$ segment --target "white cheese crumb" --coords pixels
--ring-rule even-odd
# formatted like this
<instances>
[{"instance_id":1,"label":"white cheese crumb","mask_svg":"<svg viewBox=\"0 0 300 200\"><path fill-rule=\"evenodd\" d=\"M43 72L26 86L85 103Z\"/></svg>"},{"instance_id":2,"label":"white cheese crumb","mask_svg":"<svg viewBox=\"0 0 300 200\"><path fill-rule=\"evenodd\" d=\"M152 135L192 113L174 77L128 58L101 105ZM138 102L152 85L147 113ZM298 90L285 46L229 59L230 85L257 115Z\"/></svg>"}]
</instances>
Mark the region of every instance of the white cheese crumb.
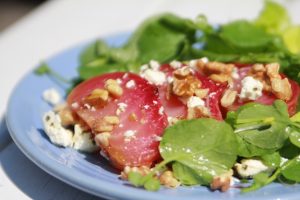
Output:
<instances>
[{"instance_id":1,"label":"white cheese crumb","mask_svg":"<svg viewBox=\"0 0 300 200\"><path fill-rule=\"evenodd\" d=\"M86 108L89 110L91 109L91 106L89 104L85 103L84 106Z\"/></svg>"},{"instance_id":2,"label":"white cheese crumb","mask_svg":"<svg viewBox=\"0 0 300 200\"><path fill-rule=\"evenodd\" d=\"M170 63L170 65L173 69L177 69L181 67L182 65L182 63L178 61L174 60Z\"/></svg>"},{"instance_id":3,"label":"white cheese crumb","mask_svg":"<svg viewBox=\"0 0 300 200\"><path fill-rule=\"evenodd\" d=\"M187 107L190 108L196 107L199 106L204 106L205 104L205 103L201 98L194 96L193 96L189 98L187 102Z\"/></svg>"},{"instance_id":4,"label":"white cheese crumb","mask_svg":"<svg viewBox=\"0 0 300 200\"><path fill-rule=\"evenodd\" d=\"M264 165L262 161L257 159L245 159L240 162L242 163L237 163L236 162L235 167L238 173L241 177L251 177L261 172L266 171L269 169L266 165Z\"/></svg>"},{"instance_id":5,"label":"white cheese crumb","mask_svg":"<svg viewBox=\"0 0 300 200\"><path fill-rule=\"evenodd\" d=\"M145 105L143 106L145 110L149 109L151 107L149 105Z\"/></svg>"},{"instance_id":6,"label":"white cheese crumb","mask_svg":"<svg viewBox=\"0 0 300 200\"><path fill-rule=\"evenodd\" d=\"M65 129L61 124L61 120L59 115L54 113L53 111L48 111L50 112L45 113L43 117L43 121L45 132L49 138L51 142L57 145L65 147L72 147L73 145L73 133L69 130Z\"/></svg>"},{"instance_id":7,"label":"white cheese crumb","mask_svg":"<svg viewBox=\"0 0 300 200\"><path fill-rule=\"evenodd\" d=\"M158 102L154 100L153 103L155 105L157 105Z\"/></svg>"},{"instance_id":8,"label":"white cheese crumb","mask_svg":"<svg viewBox=\"0 0 300 200\"><path fill-rule=\"evenodd\" d=\"M136 131L132 130L128 130L124 133L125 141L127 142L132 141L130 140L135 138Z\"/></svg>"},{"instance_id":9,"label":"white cheese crumb","mask_svg":"<svg viewBox=\"0 0 300 200\"><path fill-rule=\"evenodd\" d=\"M238 70L235 66L232 71L231 76L233 79L239 79L239 77L240 77L238 73Z\"/></svg>"},{"instance_id":10,"label":"white cheese crumb","mask_svg":"<svg viewBox=\"0 0 300 200\"><path fill-rule=\"evenodd\" d=\"M164 113L164 107L161 106L159 109L159 115L163 115Z\"/></svg>"},{"instance_id":11,"label":"white cheese crumb","mask_svg":"<svg viewBox=\"0 0 300 200\"><path fill-rule=\"evenodd\" d=\"M93 152L99 149L99 147L94 143L92 138L91 137L91 133L87 132L83 132L83 131L80 126L81 125L76 124L74 127L73 145L73 148L80 151L87 152Z\"/></svg>"},{"instance_id":12,"label":"white cheese crumb","mask_svg":"<svg viewBox=\"0 0 300 200\"><path fill-rule=\"evenodd\" d=\"M174 78L170 76L168 78L167 76L167 81L169 84L173 82Z\"/></svg>"},{"instance_id":13,"label":"white cheese crumb","mask_svg":"<svg viewBox=\"0 0 300 200\"><path fill-rule=\"evenodd\" d=\"M154 136L153 136L155 141L161 141L162 139L162 137L156 135Z\"/></svg>"},{"instance_id":14,"label":"white cheese crumb","mask_svg":"<svg viewBox=\"0 0 300 200\"><path fill-rule=\"evenodd\" d=\"M164 83L166 80L166 76L163 72L154 70L152 69L148 69L146 70L140 75L144 78L151 83L155 85L160 85L164 84Z\"/></svg>"},{"instance_id":15,"label":"white cheese crumb","mask_svg":"<svg viewBox=\"0 0 300 200\"><path fill-rule=\"evenodd\" d=\"M116 104L118 105L118 107L116 113L118 116L121 112L125 112L125 111L128 105L124 103L121 102L121 103Z\"/></svg>"},{"instance_id":16,"label":"white cheese crumb","mask_svg":"<svg viewBox=\"0 0 300 200\"><path fill-rule=\"evenodd\" d=\"M122 84L122 80L118 78L117 80L116 78L116 80L119 85Z\"/></svg>"},{"instance_id":17,"label":"white cheese crumb","mask_svg":"<svg viewBox=\"0 0 300 200\"><path fill-rule=\"evenodd\" d=\"M208 63L209 61L210 60L206 57L204 57L200 59L195 59L190 61L189 64L189 66L193 68L197 68L197 64L200 60L201 61L204 63Z\"/></svg>"},{"instance_id":18,"label":"white cheese crumb","mask_svg":"<svg viewBox=\"0 0 300 200\"><path fill-rule=\"evenodd\" d=\"M160 67L160 63L157 61L153 60L152 59L149 63L151 69L156 70L154 71L158 71Z\"/></svg>"},{"instance_id":19,"label":"white cheese crumb","mask_svg":"<svg viewBox=\"0 0 300 200\"><path fill-rule=\"evenodd\" d=\"M130 89L135 87L136 84L134 80L131 80L126 83L126 88Z\"/></svg>"},{"instance_id":20,"label":"white cheese crumb","mask_svg":"<svg viewBox=\"0 0 300 200\"><path fill-rule=\"evenodd\" d=\"M54 105L58 104L61 100L61 97L57 90L53 88L52 88L45 90L42 95L44 100L49 103L53 105Z\"/></svg>"},{"instance_id":21,"label":"white cheese crumb","mask_svg":"<svg viewBox=\"0 0 300 200\"><path fill-rule=\"evenodd\" d=\"M75 102L71 104L71 106L74 110L75 109L79 108L79 104L76 102Z\"/></svg>"},{"instance_id":22,"label":"white cheese crumb","mask_svg":"<svg viewBox=\"0 0 300 200\"><path fill-rule=\"evenodd\" d=\"M259 81L250 76L246 76L242 81L242 87L240 95L239 95L241 99L244 99L255 100L261 96L262 96L262 94L263 84Z\"/></svg>"},{"instance_id":23,"label":"white cheese crumb","mask_svg":"<svg viewBox=\"0 0 300 200\"><path fill-rule=\"evenodd\" d=\"M149 68L149 65L147 64L145 64L140 67L140 71L144 71Z\"/></svg>"}]
</instances>

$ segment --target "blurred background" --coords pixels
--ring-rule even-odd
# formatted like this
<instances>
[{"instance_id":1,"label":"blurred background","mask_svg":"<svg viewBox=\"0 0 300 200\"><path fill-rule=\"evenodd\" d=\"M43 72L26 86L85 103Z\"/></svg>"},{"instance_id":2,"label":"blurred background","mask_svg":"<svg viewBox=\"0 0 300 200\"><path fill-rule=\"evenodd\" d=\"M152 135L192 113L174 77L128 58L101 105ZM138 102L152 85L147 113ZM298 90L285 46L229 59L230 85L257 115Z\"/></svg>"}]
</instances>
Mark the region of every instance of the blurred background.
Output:
<instances>
[{"instance_id":1,"label":"blurred background","mask_svg":"<svg viewBox=\"0 0 300 200\"><path fill-rule=\"evenodd\" d=\"M45 1L46 0L0 0L0 32L2 31L11 24L13 23L25 15L33 9Z\"/></svg>"}]
</instances>

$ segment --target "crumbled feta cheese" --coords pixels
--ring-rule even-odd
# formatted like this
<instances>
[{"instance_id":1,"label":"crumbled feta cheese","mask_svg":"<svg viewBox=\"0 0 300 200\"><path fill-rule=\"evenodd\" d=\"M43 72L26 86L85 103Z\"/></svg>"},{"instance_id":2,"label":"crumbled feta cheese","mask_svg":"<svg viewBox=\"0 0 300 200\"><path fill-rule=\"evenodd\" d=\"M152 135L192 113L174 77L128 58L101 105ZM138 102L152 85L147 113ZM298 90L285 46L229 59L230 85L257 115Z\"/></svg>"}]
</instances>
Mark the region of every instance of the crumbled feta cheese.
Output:
<instances>
[{"instance_id":1,"label":"crumbled feta cheese","mask_svg":"<svg viewBox=\"0 0 300 200\"><path fill-rule=\"evenodd\" d=\"M125 141L127 142L131 141L130 140L135 138L136 131L132 130L128 130L124 133Z\"/></svg>"},{"instance_id":2,"label":"crumbled feta cheese","mask_svg":"<svg viewBox=\"0 0 300 200\"><path fill-rule=\"evenodd\" d=\"M238 73L238 70L235 66L232 71L231 76L233 79L239 79L239 77L240 77Z\"/></svg>"},{"instance_id":3,"label":"crumbled feta cheese","mask_svg":"<svg viewBox=\"0 0 300 200\"><path fill-rule=\"evenodd\" d=\"M124 103L123 104L122 102L117 104L118 106L117 111L116 109L116 114L119 115L121 114L119 113L125 112L126 109L128 105Z\"/></svg>"},{"instance_id":4,"label":"crumbled feta cheese","mask_svg":"<svg viewBox=\"0 0 300 200\"><path fill-rule=\"evenodd\" d=\"M149 105L145 105L143 106L145 110L149 109L151 107Z\"/></svg>"},{"instance_id":5,"label":"crumbled feta cheese","mask_svg":"<svg viewBox=\"0 0 300 200\"><path fill-rule=\"evenodd\" d=\"M134 80L131 80L126 83L126 88L130 89L135 87L135 83L136 84Z\"/></svg>"},{"instance_id":6,"label":"crumbled feta cheese","mask_svg":"<svg viewBox=\"0 0 300 200\"><path fill-rule=\"evenodd\" d=\"M156 85L160 85L164 84L164 83L166 80L166 76L163 72L154 70L152 69L148 69L144 71L141 75L143 77L148 81L153 84Z\"/></svg>"},{"instance_id":7,"label":"crumbled feta cheese","mask_svg":"<svg viewBox=\"0 0 300 200\"><path fill-rule=\"evenodd\" d=\"M201 61L204 63L208 63L209 61L210 60L206 57L204 57L200 59L195 59L190 61L189 64L189 66L193 68L197 68L197 64L200 60Z\"/></svg>"},{"instance_id":8,"label":"crumbled feta cheese","mask_svg":"<svg viewBox=\"0 0 300 200\"><path fill-rule=\"evenodd\" d=\"M204 106L205 104L205 102L200 98L196 96L193 96L189 98L187 102L187 107L190 108L196 107L199 106Z\"/></svg>"},{"instance_id":9,"label":"crumbled feta cheese","mask_svg":"<svg viewBox=\"0 0 300 200\"><path fill-rule=\"evenodd\" d=\"M261 96L262 96L262 94L263 84L259 81L250 76L246 76L242 81L242 87L240 95L239 95L241 99L244 99L255 100Z\"/></svg>"},{"instance_id":10,"label":"crumbled feta cheese","mask_svg":"<svg viewBox=\"0 0 300 200\"><path fill-rule=\"evenodd\" d=\"M161 141L162 139L162 137L155 135L154 138L155 141Z\"/></svg>"},{"instance_id":11,"label":"crumbled feta cheese","mask_svg":"<svg viewBox=\"0 0 300 200\"><path fill-rule=\"evenodd\" d=\"M74 127L73 145L73 148L80 151L87 152L93 152L99 149L99 148L93 141L92 136L91 138L91 133L87 132L83 132L83 131L80 126L81 125L76 124Z\"/></svg>"},{"instance_id":12,"label":"crumbled feta cheese","mask_svg":"<svg viewBox=\"0 0 300 200\"><path fill-rule=\"evenodd\" d=\"M140 71L144 71L149 68L149 65L147 64L145 64L140 67Z\"/></svg>"},{"instance_id":13,"label":"crumbled feta cheese","mask_svg":"<svg viewBox=\"0 0 300 200\"><path fill-rule=\"evenodd\" d=\"M89 104L85 103L84 106L86 108L89 110L91 109L91 106Z\"/></svg>"},{"instance_id":14,"label":"crumbled feta cheese","mask_svg":"<svg viewBox=\"0 0 300 200\"><path fill-rule=\"evenodd\" d=\"M178 61L174 60L170 63L170 65L173 69L177 69L181 67L182 65L182 63Z\"/></svg>"},{"instance_id":15,"label":"crumbled feta cheese","mask_svg":"<svg viewBox=\"0 0 300 200\"><path fill-rule=\"evenodd\" d=\"M64 128L61 123L61 120L59 115L54 113L53 111L48 111L50 112L45 113L43 117L43 121L44 127L45 132L49 138L51 142L57 145L65 147L72 147L73 145L73 135L72 131L69 130Z\"/></svg>"},{"instance_id":16,"label":"crumbled feta cheese","mask_svg":"<svg viewBox=\"0 0 300 200\"><path fill-rule=\"evenodd\" d=\"M71 106L74 110L75 109L79 108L79 104L76 102L75 102L71 104Z\"/></svg>"},{"instance_id":17,"label":"crumbled feta cheese","mask_svg":"<svg viewBox=\"0 0 300 200\"><path fill-rule=\"evenodd\" d=\"M153 60L152 59L149 63L151 69L158 71L160 67L160 63L157 61Z\"/></svg>"},{"instance_id":18,"label":"crumbled feta cheese","mask_svg":"<svg viewBox=\"0 0 300 200\"><path fill-rule=\"evenodd\" d=\"M255 175L261 172L269 170L269 168L265 165L264 165L262 161L257 159L245 159L240 162L242 163L236 163L235 166L237 172L240 176L245 178L254 176Z\"/></svg>"},{"instance_id":19,"label":"crumbled feta cheese","mask_svg":"<svg viewBox=\"0 0 300 200\"><path fill-rule=\"evenodd\" d=\"M153 103L155 106L158 102L154 100Z\"/></svg>"},{"instance_id":20,"label":"crumbled feta cheese","mask_svg":"<svg viewBox=\"0 0 300 200\"><path fill-rule=\"evenodd\" d=\"M167 76L167 81L169 84L173 82L174 78L170 76L168 78Z\"/></svg>"},{"instance_id":21,"label":"crumbled feta cheese","mask_svg":"<svg viewBox=\"0 0 300 200\"><path fill-rule=\"evenodd\" d=\"M126 79L128 77L128 73L126 73L121 77L124 79Z\"/></svg>"},{"instance_id":22,"label":"crumbled feta cheese","mask_svg":"<svg viewBox=\"0 0 300 200\"><path fill-rule=\"evenodd\" d=\"M161 106L159 109L159 114L162 115L164 114L164 107Z\"/></svg>"},{"instance_id":23,"label":"crumbled feta cheese","mask_svg":"<svg viewBox=\"0 0 300 200\"><path fill-rule=\"evenodd\" d=\"M46 90L42 93L44 94L42 95L44 100L49 103L53 105L54 105L58 104L61 100L61 97L57 90L53 88L51 88Z\"/></svg>"},{"instance_id":24,"label":"crumbled feta cheese","mask_svg":"<svg viewBox=\"0 0 300 200\"><path fill-rule=\"evenodd\" d=\"M116 78L116 80L119 85L122 84L122 80L118 78L117 80Z\"/></svg>"}]
</instances>

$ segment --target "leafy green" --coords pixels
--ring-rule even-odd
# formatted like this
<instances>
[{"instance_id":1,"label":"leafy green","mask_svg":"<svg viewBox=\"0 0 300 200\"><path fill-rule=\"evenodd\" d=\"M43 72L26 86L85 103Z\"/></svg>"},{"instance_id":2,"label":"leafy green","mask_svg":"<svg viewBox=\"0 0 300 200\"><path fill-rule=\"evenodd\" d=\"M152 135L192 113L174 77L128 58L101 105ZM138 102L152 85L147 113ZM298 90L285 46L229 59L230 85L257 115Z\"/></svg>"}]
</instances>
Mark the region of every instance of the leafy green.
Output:
<instances>
[{"instance_id":1,"label":"leafy green","mask_svg":"<svg viewBox=\"0 0 300 200\"><path fill-rule=\"evenodd\" d=\"M300 182L300 154L293 159L289 161L282 167L282 171L281 172L284 177L288 179L293 181Z\"/></svg>"},{"instance_id":2,"label":"leafy green","mask_svg":"<svg viewBox=\"0 0 300 200\"><path fill-rule=\"evenodd\" d=\"M266 154L262 156L261 155L261 160L262 160L264 164L272 168L276 168L280 166L281 161L281 157L279 153L277 152L270 154Z\"/></svg>"},{"instance_id":3,"label":"leafy green","mask_svg":"<svg viewBox=\"0 0 300 200\"><path fill-rule=\"evenodd\" d=\"M160 150L162 157L166 160L177 162L182 164L190 168L206 183L210 183L213 177L213 176L223 174L231 168L235 162L237 154L237 145L236 138L230 126L224 122L220 122L213 119L197 119L191 120L182 121L166 129L162 140L160 144ZM178 179L185 179L182 177ZM180 176L180 173L176 174Z\"/></svg>"},{"instance_id":4,"label":"leafy green","mask_svg":"<svg viewBox=\"0 0 300 200\"><path fill-rule=\"evenodd\" d=\"M285 43L287 47L292 53L299 54L300 52L300 26L298 25L296 26L292 26L285 30L282 36Z\"/></svg>"},{"instance_id":5,"label":"leafy green","mask_svg":"<svg viewBox=\"0 0 300 200\"><path fill-rule=\"evenodd\" d=\"M34 71L35 74L40 76L43 75L47 75L51 76L64 83L69 83L67 84L71 83L71 81L66 79L52 69L48 64L43 62L43 63L40 64Z\"/></svg>"},{"instance_id":6,"label":"leafy green","mask_svg":"<svg viewBox=\"0 0 300 200\"><path fill-rule=\"evenodd\" d=\"M278 149L282 147L284 143L288 136L286 127L290 124L286 104L282 101L278 100L271 106L269 106L256 103L251 103L245 106L240 107L237 112L237 116L234 124L235 132L236 133L247 142L260 148L267 149Z\"/></svg>"},{"instance_id":7,"label":"leafy green","mask_svg":"<svg viewBox=\"0 0 300 200\"><path fill-rule=\"evenodd\" d=\"M265 0L265 4L264 8L256 20L254 21L256 25L264 28L267 32L279 34L286 30L291 24L291 20L288 13L286 9L279 4L273 1L267 0L266 2Z\"/></svg>"},{"instance_id":8,"label":"leafy green","mask_svg":"<svg viewBox=\"0 0 300 200\"><path fill-rule=\"evenodd\" d=\"M174 175L182 184L187 185L207 185L210 183L206 181L194 171L194 170L187 166L178 162L174 162L172 166L173 171Z\"/></svg>"}]
</instances>

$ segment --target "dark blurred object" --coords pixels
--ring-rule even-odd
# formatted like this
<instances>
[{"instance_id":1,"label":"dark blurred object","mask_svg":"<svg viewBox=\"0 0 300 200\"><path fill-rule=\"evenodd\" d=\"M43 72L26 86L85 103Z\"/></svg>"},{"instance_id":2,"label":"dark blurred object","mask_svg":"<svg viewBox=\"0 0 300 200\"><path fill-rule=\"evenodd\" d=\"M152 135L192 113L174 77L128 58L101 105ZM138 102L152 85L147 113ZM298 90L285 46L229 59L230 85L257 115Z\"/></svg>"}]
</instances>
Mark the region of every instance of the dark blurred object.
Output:
<instances>
[{"instance_id":1,"label":"dark blurred object","mask_svg":"<svg viewBox=\"0 0 300 200\"><path fill-rule=\"evenodd\" d=\"M45 1L46 0L0 0L0 32L13 23L22 17L36 7Z\"/></svg>"}]
</instances>

